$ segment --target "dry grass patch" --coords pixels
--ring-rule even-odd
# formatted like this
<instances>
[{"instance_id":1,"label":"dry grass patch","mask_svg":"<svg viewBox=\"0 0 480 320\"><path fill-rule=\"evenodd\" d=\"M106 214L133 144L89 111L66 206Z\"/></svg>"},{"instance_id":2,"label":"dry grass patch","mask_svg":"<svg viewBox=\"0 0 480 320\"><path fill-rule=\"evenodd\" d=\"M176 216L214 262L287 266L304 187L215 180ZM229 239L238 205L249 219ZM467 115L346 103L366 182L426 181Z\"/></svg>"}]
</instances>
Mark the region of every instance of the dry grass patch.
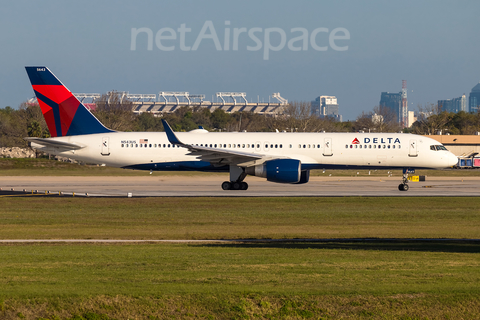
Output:
<instances>
[{"instance_id":1,"label":"dry grass patch","mask_svg":"<svg viewBox=\"0 0 480 320\"><path fill-rule=\"evenodd\" d=\"M329 319L472 319L480 317L480 305L478 296L466 295L434 295L416 294L385 296L358 295L340 296L324 296L298 295L286 296L255 294L232 295L216 294L203 296L186 294L151 297L110 296L96 296L84 299L77 298L65 299L9 300L2 301L3 308L0 313L3 320L13 320L24 319L28 320L49 319L73 320L94 319L108 320L113 319L136 319L140 320L165 319Z\"/></svg>"}]
</instances>

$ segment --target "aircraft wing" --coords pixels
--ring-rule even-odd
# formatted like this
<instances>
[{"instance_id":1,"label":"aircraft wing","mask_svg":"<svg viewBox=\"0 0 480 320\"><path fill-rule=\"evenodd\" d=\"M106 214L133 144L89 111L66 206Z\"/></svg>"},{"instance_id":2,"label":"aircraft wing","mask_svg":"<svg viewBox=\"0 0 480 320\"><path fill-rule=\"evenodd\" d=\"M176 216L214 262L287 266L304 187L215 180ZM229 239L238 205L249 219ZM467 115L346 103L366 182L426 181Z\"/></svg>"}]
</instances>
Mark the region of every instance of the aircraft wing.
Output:
<instances>
[{"instance_id":1,"label":"aircraft wing","mask_svg":"<svg viewBox=\"0 0 480 320\"><path fill-rule=\"evenodd\" d=\"M69 150L76 150L84 148L84 146L73 143L66 142L62 141L59 141L55 139L48 138L26 137L25 140L47 147L54 147Z\"/></svg>"},{"instance_id":2,"label":"aircraft wing","mask_svg":"<svg viewBox=\"0 0 480 320\"><path fill-rule=\"evenodd\" d=\"M162 122L166 133L170 143L186 148L191 152L187 155L197 156L197 159L208 162L216 166L229 165L248 166L260 164L272 158L264 155L216 148L198 146L182 143L177 137L167 122L162 119Z\"/></svg>"},{"instance_id":3,"label":"aircraft wing","mask_svg":"<svg viewBox=\"0 0 480 320\"><path fill-rule=\"evenodd\" d=\"M226 150L221 149L189 145L182 146L186 148L191 152L187 155L197 156L197 159L204 161L210 162L214 165L229 165L231 164L248 166L250 162L258 164L264 161L256 161L259 160L263 160L264 156L262 155Z\"/></svg>"}]
</instances>

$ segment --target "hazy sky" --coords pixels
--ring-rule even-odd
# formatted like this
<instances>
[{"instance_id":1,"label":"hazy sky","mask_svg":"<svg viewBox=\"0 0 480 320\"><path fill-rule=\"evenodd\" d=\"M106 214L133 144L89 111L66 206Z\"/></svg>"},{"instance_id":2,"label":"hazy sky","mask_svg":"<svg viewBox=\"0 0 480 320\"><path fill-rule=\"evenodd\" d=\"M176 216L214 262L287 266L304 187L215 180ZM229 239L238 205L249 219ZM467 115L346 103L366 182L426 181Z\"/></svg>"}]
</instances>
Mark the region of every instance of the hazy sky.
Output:
<instances>
[{"instance_id":1,"label":"hazy sky","mask_svg":"<svg viewBox=\"0 0 480 320\"><path fill-rule=\"evenodd\" d=\"M3 1L0 5L0 107L11 106L15 108L34 95L23 66L30 65L44 65L50 68L71 91L78 93L104 93L109 90L128 91L132 93L157 93L161 91L187 91L191 94L205 94L208 101L218 91L246 92L248 101L267 100L274 91L291 101L310 101L321 95L336 95L344 120L354 119L363 111L369 112L379 103L381 91L400 92L403 79L407 80L409 108L415 110L418 104L435 103L440 99L450 99L466 94L480 81L480 1L409 1L196 1L17 1ZM152 36L149 49L149 32Z\"/></svg>"}]
</instances>

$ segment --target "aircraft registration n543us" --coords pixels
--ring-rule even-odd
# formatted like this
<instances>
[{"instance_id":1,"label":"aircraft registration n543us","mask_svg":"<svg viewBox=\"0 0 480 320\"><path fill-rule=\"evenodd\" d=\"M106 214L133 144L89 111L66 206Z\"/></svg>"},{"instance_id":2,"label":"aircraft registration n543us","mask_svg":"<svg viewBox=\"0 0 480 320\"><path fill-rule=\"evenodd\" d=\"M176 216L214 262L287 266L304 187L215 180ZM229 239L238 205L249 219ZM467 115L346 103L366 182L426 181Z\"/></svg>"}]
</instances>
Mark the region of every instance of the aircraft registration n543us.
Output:
<instances>
[{"instance_id":1,"label":"aircraft registration n543us","mask_svg":"<svg viewBox=\"0 0 480 320\"><path fill-rule=\"evenodd\" d=\"M289 133L209 132L203 129L198 129L188 132L174 132L165 120L162 121L166 132L119 132L106 128L46 67L25 67L52 138L26 138L34 149L90 163L97 163L120 168L157 171L177 170L226 171L230 173L230 179L221 185L224 190L246 190L248 186L244 179L249 175L263 177L272 182L296 184L307 183L311 169L403 169L404 175L398 190L408 191L407 175L415 169L426 168L440 169L450 167L457 163L457 157L436 141L427 137L409 134L394 133Z\"/></svg>"}]
</instances>

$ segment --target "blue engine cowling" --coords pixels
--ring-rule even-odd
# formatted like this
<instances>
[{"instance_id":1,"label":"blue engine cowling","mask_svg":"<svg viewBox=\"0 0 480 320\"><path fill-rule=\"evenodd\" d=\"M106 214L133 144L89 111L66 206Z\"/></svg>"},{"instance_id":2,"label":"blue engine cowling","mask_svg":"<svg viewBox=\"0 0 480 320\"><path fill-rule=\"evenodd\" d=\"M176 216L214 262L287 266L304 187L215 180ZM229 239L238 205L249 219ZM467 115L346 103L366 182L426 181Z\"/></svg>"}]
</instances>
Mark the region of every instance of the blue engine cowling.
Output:
<instances>
[{"instance_id":1,"label":"blue engine cowling","mask_svg":"<svg viewBox=\"0 0 480 320\"><path fill-rule=\"evenodd\" d=\"M267 181L280 183L303 183L308 182L308 177L305 181L305 175L304 177L304 182L301 182L302 178L301 163L299 160L291 159L276 159L274 160L266 161L264 164L246 168L245 171L247 174L266 178Z\"/></svg>"}]
</instances>

